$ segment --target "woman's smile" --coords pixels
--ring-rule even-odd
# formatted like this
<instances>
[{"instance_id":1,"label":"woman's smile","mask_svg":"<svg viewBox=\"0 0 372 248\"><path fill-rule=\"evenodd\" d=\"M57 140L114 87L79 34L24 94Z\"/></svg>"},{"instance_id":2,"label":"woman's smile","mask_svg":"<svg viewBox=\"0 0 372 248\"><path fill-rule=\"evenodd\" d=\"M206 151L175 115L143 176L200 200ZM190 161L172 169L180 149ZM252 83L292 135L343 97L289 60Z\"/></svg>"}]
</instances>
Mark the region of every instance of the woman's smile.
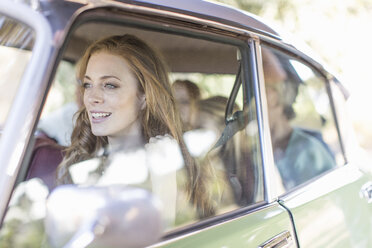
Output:
<instances>
[{"instance_id":1,"label":"woman's smile","mask_svg":"<svg viewBox=\"0 0 372 248\"><path fill-rule=\"evenodd\" d=\"M100 123L106 120L110 117L112 113L110 112L93 111L90 111L91 119L92 124Z\"/></svg>"}]
</instances>

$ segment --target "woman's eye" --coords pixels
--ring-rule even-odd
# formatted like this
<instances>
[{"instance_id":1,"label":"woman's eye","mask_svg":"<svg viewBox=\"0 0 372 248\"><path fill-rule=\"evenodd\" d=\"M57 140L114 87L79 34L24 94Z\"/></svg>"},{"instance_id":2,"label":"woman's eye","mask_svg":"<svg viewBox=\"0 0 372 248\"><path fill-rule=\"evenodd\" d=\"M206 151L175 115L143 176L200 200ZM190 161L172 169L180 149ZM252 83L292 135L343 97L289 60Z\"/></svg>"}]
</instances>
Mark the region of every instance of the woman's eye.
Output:
<instances>
[{"instance_id":1,"label":"woman's eye","mask_svg":"<svg viewBox=\"0 0 372 248\"><path fill-rule=\"evenodd\" d=\"M83 88L88 89L86 88L91 88L91 84L89 83L85 83L87 82L83 83Z\"/></svg>"},{"instance_id":2,"label":"woman's eye","mask_svg":"<svg viewBox=\"0 0 372 248\"><path fill-rule=\"evenodd\" d=\"M117 87L117 85L110 83L106 83L105 86L105 88L112 89L118 88Z\"/></svg>"}]
</instances>

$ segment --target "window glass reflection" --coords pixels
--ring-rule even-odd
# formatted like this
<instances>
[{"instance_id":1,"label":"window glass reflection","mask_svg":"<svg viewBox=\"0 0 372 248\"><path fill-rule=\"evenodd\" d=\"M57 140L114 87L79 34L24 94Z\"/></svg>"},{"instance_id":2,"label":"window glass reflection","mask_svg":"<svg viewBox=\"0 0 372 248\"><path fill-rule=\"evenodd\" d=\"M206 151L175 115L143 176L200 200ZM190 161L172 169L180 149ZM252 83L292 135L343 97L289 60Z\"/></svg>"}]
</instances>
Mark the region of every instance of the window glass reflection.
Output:
<instances>
[{"instance_id":1,"label":"window glass reflection","mask_svg":"<svg viewBox=\"0 0 372 248\"><path fill-rule=\"evenodd\" d=\"M262 47L264 73L268 107L269 119L273 150L275 163L280 173L285 188L289 190L333 168L338 164L343 164L340 145L327 89L325 79L312 69L301 62L271 48Z\"/></svg>"}]
</instances>

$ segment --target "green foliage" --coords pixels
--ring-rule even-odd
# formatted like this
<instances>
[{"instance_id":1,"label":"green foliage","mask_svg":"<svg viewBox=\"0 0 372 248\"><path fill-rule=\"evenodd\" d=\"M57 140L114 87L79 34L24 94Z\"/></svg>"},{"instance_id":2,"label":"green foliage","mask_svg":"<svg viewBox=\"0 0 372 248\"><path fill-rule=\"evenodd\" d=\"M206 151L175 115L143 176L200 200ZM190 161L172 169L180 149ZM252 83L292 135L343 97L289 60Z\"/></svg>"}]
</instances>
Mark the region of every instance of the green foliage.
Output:
<instances>
[{"instance_id":1,"label":"green foliage","mask_svg":"<svg viewBox=\"0 0 372 248\"><path fill-rule=\"evenodd\" d=\"M35 248L46 247L45 240L44 228L44 224L42 219L34 220L22 220L18 218L13 218L5 221L0 233L0 247L5 248L12 248L16 247L21 248Z\"/></svg>"},{"instance_id":2,"label":"green foliage","mask_svg":"<svg viewBox=\"0 0 372 248\"><path fill-rule=\"evenodd\" d=\"M248 1L240 0L216 0L216 2L218 2L230 5L238 8L244 10L248 11L252 13L257 14L261 13L261 12L263 8L263 2L259 0Z\"/></svg>"},{"instance_id":3,"label":"green foliage","mask_svg":"<svg viewBox=\"0 0 372 248\"><path fill-rule=\"evenodd\" d=\"M77 84L75 74L75 68L74 64L72 64L66 61L62 61L59 66L58 71L57 71L55 80L56 85L55 87L62 92L63 92L64 98L63 104L74 101L75 89Z\"/></svg>"},{"instance_id":4,"label":"green foliage","mask_svg":"<svg viewBox=\"0 0 372 248\"><path fill-rule=\"evenodd\" d=\"M43 114L47 114L62 107L64 104L75 101L75 92L77 85L75 74L75 65L66 61L61 61L57 70L54 81L50 90L48 94L48 98L45 106L43 110Z\"/></svg>"},{"instance_id":5,"label":"green foliage","mask_svg":"<svg viewBox=\"0 0 372 248\"><path fill-rule=\"evenodd\" d=\"M296 9L295 1L294 3L292 0L264 0L266 1L258 0L248 0L250 1L244 0L215 0L215 1L230 5L249 12L260 16L270 9L275 9L274 17L278 20L284 20L286 16L290 12L294 12Z\"/></svg>"},{"instance_id":6,"label":"green foliage","mask_svg":"<svg viewBox=\"0 0 372 248\"><path fill-rule=\"evenodd\" d=\"M34 179L20 184L15 189L9 206L0 231L0 248L39 248L41 247L46 248L50 246L47 243L44 226L45 204L46 192L43 192L42 188L35 188L35 181L39 179ZM33 191L38 189L38 192Z\"/></svg>"}]
</instances>

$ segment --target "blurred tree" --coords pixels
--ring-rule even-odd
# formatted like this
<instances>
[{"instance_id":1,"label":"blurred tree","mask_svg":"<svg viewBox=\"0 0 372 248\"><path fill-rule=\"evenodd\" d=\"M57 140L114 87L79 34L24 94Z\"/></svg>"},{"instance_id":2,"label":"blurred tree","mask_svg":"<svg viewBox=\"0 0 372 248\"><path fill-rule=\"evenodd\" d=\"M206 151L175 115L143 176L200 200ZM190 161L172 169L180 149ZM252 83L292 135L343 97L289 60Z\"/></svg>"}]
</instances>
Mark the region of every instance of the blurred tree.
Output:
<instances>
[{"instance_id":1,"label":"blurred tree","mask_svg":"<svg viewBox=\"0 0 372 248\"><path fill-rule=\"evenodd\" d=\"M248 1L240 0L215 0L218 2L224 3L229 5L234 6L240 9L248 11L257 15L259 15L261 12L263 8L263 1L257 0ZM268 0L271 1L273 0Z\"/></svg>"},{"instance_id":2,"label":"blurred tree","mask_svg":"<svg viewBox=\"0 0 372 248\"><path fill-rule=\"evenodd\" d=\"M248 0L250 1L242 0L217 0L215 1L230 5L249 12L260 16L264 15L266 11L274 12L271 10L275 10L273 17L278 20L284 20L286 16L290 13L296 13L296 6L295 1L291 0L268 0L264 1L260 0ZM359 0L362 1L366 0Z\"/></svg>"}]
</instances>

